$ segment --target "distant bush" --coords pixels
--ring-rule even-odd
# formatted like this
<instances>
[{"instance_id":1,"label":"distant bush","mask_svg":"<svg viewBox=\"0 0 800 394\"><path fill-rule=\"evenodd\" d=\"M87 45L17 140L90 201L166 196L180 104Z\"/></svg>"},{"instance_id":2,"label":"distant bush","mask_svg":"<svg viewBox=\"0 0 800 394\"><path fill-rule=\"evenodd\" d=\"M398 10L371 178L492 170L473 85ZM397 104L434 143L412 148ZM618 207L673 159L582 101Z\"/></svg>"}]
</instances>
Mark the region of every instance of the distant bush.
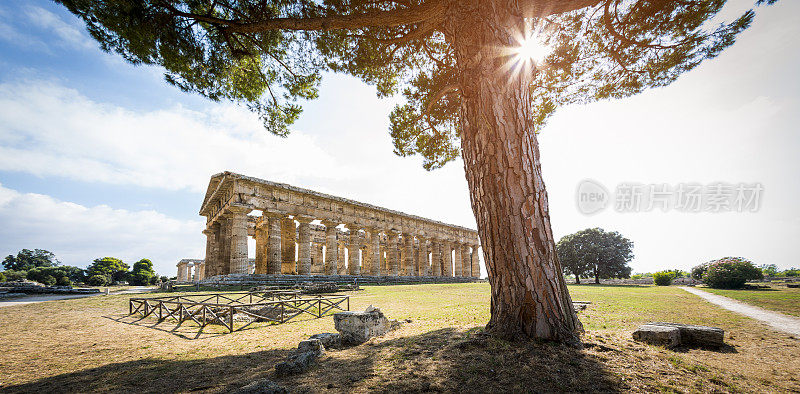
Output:
<instances>
[{"instance_id":1,"label":"distant bush","mask_svg":"<svg viewBox=\"0 0 800 394\"><path fill-rule=\"evenodd\" d=\"M54 267L39 267L29 270L26 275L27 279L39 282L44 284L51 285L57 284L62 285L71 285L72 282L77 282L83 280L84 276L84 271L80 268L69 266L58 266ZM48 277L53 277L53 284L49 284L50 280Z\"/></svg>"},{"instance_id":2,"label":"distant bush","mask_svg":"<svg viewBox=\"0 0 800 394\"><path fill-rule=\"evenodd\" d=\"M663 271L661 272L657 272L653 274L653 281L655 285L660 286L669 286L672 282L675 276L675 273L670 271Z\"/></svg>"},{"instance_id":3,"label":"distant bush","mask_svg":"<svg viewBox=\"0 0 800 394\"><path fill-rule=\"evenodd\" d=\"M6 278L4 274L1 271L0 273L0 282L6 282Z\"/></svg>"},{"instance_id":4,"label":"distant bush","mask_svg":"<svg viewBox=\"0 0 800 394\"><path fill-rule=\"evenodd\" d=\"M25 271L5 270L3 273L7 281L20 281L26 279L26 277L27 273Z\"/></svg>"},{"instance_id":5,"label":"distant bush","mask_svg":"<svg viewBox=\"0 0 800 394\"><path fill-rule=\"evenodd\" d=\"M692 268L691 273L691 278L696 280L698 281L702 281L703 275L707 269L710 263L704 263L699 265Z\"/></svg>"},{"instance_id":6,"label":"distant bush","mask_svg":"<svg viewBox=\"0 0 800 394\"><path fill-rule=\"evenodd\" d=\"M709 262L705 271L702 276L702 281L707 285L714 288L735 289L743 287L747 280L763 279L763 272L749 260L739 257L726 257L721 259Z\"/></svg>"},{"instance_id":7,"label":"distant bush","mask_svg":"<svg viewBox=\"0 0 800 394\"><path fill-rule=\"evenodd\" d=\"M56 282L57 285L62 286L72 286L72 283L68 277L64 276L63 276L59 278L58 278Z\"/></svg>"},{"instance_id":8,"label":"distant bush","mask_svg":"<svg viewBox=\"0 0 800 394\"><path fill-rule=\"evenodd\" d=\"M800 276L800 269L798 269L793 267L788 270L782 272L781 274L784 276L791 277L795 277Z\"/></svg>"},{"instance_id":9,"label":"distant bush","mask_svg":"<svg viewBox=\"0 0 800 394\"><path fill-rule=\"evenodd\" d=\"M54 276L50 275L44 275L40 277L37 281L47 286L53 286L57 283L57 279Z\"/></svg>"},{"instance_id":10,"label":"distant bush","mask_svg":"<svg viewBox=\"0 0 800 394\"><path fill-rule=\"evenodd\" d=\"M108 285L109 281L108 277L104 275L92 275L87 279L87 283L92 286L104 286Z\"/></svg>"}]
</instances>

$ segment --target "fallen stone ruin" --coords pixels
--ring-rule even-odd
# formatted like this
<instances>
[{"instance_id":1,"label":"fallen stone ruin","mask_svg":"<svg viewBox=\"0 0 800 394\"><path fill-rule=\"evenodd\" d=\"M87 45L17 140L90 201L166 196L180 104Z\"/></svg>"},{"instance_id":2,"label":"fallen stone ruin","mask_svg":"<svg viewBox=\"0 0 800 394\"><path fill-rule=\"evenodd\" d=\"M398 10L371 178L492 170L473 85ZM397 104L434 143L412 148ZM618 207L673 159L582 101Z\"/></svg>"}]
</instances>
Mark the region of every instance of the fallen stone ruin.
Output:
<instances>
[{"instance_id":1,"label":"fallen stone ruin","mask_svg":"<svg viewBox=\"0 0 800 394\"><path fill-rule=\"evenodd\" d=\"M724 330L714 327L692 325L676 323L662 322L652 322L641 326L636 330L632 334L634 340L643 342L668 348L683 346L706 347L717 348L724 346Z\"/></svg>"},{"instance_id":2,"label":"fallen stone ruin","mask_svg":"<svg viewBox=\"0 0 800 394\"><path fill-rule=\"evenodd\" d=\"M316 334L298 344L298 348L288 355L286 361L277 364L275 368L277 376L284 376L302 373L308 370L320 357L324 355L327 349L337 349L361 344L373 337L381 336L392 330L399 328L404 322L386 318L380 310L371 305L362 312L341 312L334 314L334 322L337 333L328 333Z\"/></svg>"},{"instance_id":3,"label":"fallen stone ruin","mask_svg":"<svg viewBox=\"0 0 800 394\"><path fill-rule=\"evenodd\" d=\"M261 291L290 290L296 290L303 294L324 294L341 292L346 291L356 291L361 289L357 283L318 282L311 282L309 281L287 286L278 286L272 285L262 286L258 286L251 288L250 292Z\"/></svg>"}]
</instances>

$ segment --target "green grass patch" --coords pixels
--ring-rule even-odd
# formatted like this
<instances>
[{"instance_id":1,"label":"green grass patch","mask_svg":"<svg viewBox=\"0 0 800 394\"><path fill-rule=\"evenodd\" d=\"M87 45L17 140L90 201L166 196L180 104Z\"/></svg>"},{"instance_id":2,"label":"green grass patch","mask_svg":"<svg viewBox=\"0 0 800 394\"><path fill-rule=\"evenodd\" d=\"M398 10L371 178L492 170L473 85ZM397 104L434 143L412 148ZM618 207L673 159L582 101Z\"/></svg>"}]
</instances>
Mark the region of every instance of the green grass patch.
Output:
<instances>
[{"instance_id":1,"label":"green grass patch","mask_svg":"<svg viewBox=\"0 0 800 394\"><path fill-rule=\"evenodd\" d=\"M719 295L728 297L753 305L767 309L784 313L795 316L800 317L800 288L788 288L784 286L773 285L767 288L733 290L705 288L701 289Z\"/></svg>"}]
</instances>

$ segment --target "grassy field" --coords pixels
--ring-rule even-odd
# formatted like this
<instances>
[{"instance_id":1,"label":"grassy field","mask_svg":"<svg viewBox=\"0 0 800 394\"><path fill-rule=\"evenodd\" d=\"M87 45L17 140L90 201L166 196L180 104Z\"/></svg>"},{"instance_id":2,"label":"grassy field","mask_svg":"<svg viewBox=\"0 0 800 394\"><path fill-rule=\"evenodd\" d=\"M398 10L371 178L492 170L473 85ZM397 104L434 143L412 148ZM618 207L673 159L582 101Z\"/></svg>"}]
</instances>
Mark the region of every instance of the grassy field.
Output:
<instances>
[{"instance_id":1,"label":"grassy field","mask_svg":"<svg viewBox=\"0 0 800 394\"><path fill-rule=\"evenodd\" d=\"M299 341L315 333L334 332L332 318L301 320L273 326L263 325L230 334L211 329L199 334L190 323L179 327L149 319L139 321L126 317L128 296L114 295L0 308L0 392L87 392L91 391L154 392L226 392L265 377L300 392L420 392L424 391L503 392L552 391L780 392L800 390L800 340L774 332L756 322L721 309L675 287L570 285L574 300L593 302L587 310L578 313L586 329L583 351L545 342L510 343L482 335L482 326L488 321L489 286L484 284L468 284L371 287L352 294L351 309L360 310L371 304L380 307L388 317L413 321L385 336L346 350L329 351L312 370L298 376L276 379L273 366L284 359ZM669 350L632 342L630 332L646 321L669 321L711 325L725 329L727 347L720 350L687 349Z\"/></svg>"},{"instance_id":2,"label":"grassy field","mask_svg":"<svg viewBox=\"0 0 800 394\"><path fill-rule=\"evenodd\" d=\"M789 288L785 286L777 285L772 285L768 288L754 289L730 290L703 288L701 290L728 297L750 304L764 308L800 317L800 288Z\"/></svg>"}]
</instances>

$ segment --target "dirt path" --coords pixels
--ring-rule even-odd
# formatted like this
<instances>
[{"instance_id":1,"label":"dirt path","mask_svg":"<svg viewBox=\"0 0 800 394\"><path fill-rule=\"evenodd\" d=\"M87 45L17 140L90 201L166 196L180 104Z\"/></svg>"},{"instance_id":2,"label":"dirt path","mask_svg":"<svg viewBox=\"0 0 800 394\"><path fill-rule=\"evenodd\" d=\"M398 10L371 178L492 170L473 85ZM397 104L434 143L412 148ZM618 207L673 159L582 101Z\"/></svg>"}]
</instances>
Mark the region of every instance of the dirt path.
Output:
<instances>
[{"instance_id":1,"label":"dirt path","mask_svg":"<svg viewBox=\"0 0 800 394\"><path fill-rule=\"evenodd\" d=\"M679 287L688 292L696 295L712 303L734 312L738 313L762 322L779 331L800 337L800 318L793 317L777 312L771 311L744 303L730 298L710 293L699 289L688 287Z\"/></svg>"}]
</instances>

